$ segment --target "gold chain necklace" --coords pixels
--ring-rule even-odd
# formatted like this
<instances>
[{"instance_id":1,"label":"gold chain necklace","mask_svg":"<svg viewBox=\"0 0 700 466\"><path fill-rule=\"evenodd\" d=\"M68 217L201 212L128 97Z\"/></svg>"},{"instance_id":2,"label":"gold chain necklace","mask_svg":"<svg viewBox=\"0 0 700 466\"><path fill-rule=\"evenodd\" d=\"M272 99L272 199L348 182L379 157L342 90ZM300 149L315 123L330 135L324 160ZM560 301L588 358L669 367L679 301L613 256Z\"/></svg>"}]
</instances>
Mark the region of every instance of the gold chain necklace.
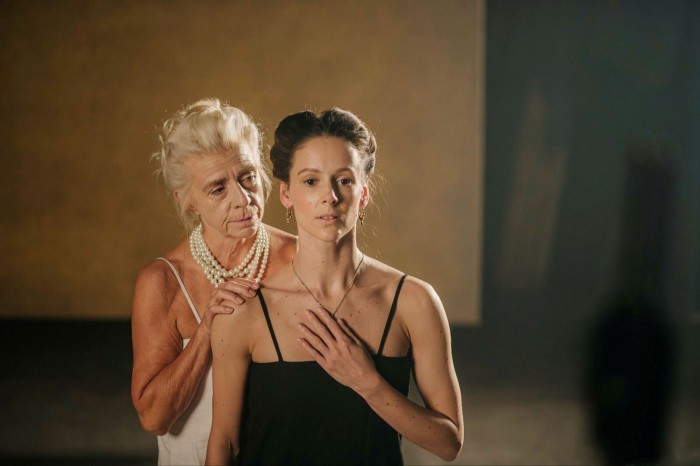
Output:
<instances>
[{"instance_id":1,"label":"gold chain necklace","mask_svg":"<svg viewBox=\"0 0 700 466\"><path fill-rule=\"evenodd\" d=\"M354 286L360 267L365 259L365 255L363 254L362 258L355 270L353 278L350 286L344 294L332 314L333 318L335 316L346 297L351 290ZM297 272L295 268L294 259L292 263L293 272L307 291L316 302L320 306L325 310L330 312L315 296L311 291Z\"/></svg>"}]
</instances>

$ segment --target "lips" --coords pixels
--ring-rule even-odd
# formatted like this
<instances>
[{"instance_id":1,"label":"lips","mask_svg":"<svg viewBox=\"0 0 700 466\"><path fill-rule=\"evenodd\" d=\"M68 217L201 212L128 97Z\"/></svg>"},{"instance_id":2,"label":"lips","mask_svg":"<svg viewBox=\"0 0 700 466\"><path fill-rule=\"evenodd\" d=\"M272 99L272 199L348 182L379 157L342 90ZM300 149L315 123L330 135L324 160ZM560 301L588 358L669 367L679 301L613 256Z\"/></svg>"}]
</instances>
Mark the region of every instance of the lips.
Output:
<instances>
[{"instance_id":1,"label":"lips","mask_svg":"<svg viewBox=\"0 0 700 466\"><path fill-rule=\"evenodd\" d=\"M334 214L323 214L321 215L316 217L317 219L324 220L336 220L340 217L338 215Z\"/></svg>"},{"instance_id":2,"label":"lips","mask_svg":"<svg viewBox=\"0 0 700 466\"><path fill-rule=\"evenodd\" d=\"M256 216L256 212L252 211L246 211L241 217L231 220L234 222L247 222L255 218Z\"/></svg>"}]
</instances>

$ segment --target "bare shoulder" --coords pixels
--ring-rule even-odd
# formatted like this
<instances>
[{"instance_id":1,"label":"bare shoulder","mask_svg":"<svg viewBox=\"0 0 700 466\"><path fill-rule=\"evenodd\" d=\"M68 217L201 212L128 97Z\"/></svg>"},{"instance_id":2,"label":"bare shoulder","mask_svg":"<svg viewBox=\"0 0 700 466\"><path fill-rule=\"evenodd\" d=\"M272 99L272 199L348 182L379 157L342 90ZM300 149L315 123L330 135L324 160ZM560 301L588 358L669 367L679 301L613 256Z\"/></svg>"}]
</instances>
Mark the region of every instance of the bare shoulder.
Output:
<instances>
[{"instance_id":1,"label":"bare shoulder","mask_svg":"<svg viewBox=\"0 0 700 466\"><path fill-rule=\"evenodd\" d=\"M212 345L223 344L228 345L232 342L235 342L237 346L244 346L251 350L256 338L265 322L259 299L255 298L246 300L243 304L237 306L232 314L219 314L215 316L212 322Z\"/></svg>"},{"instance_id":2,"label":"bare shoulder","mask_svg":"<svg viewBox=\"0 0 700 466\"><path fill-rule=\"evenodd\" d=\"M275 249L287 255L291 254L290 262L296 252L297 242L297 237L287 232L275 227L266 224L266 229L269 237L271 249Z\"/></svg>"},{"instance_id":3,"label":"bare shoulder","mask_svg":"<svg viewBox=\"0 0 700 466\"><path fill-rule=\"evenodd\" d=\"M150 310L159 310L166 311L176 296L180 289L178 281L169 264L159 258L145 265L139 272L135 283L134 300L134 311L143 308ZM174 248L163 256L180 273L182 269L183 255L183 241Z\"/></svg>"},{"instance_id":4,"label":"bare shoulder","mask_svg":"<svg viewBox=\"0 0 700 466\"><path fill-rule=\"evenodd\" d=\"M409 301L414 302L418 305L433 307L436 303L440 301L439 297L431 284L412 276L407 276L404 283L402 293L403 297Z\"/></svg>"},{"instance_id":5,"label":"bare shoulder","mask_svg":"<svg viewBox=\"0 0 700 466\"><path fill-rule=\"evenodd\" d=\"M369 281L390 286L399 282L405 273L373 258L366 257L365 261L367 264L367 276ZM401 292L402 297L406 296L412 299L417 299L421 301L430 300L433 296L437 296L432 286L428 283L413 276L407 275L402 285Z\"/></svg>"},{"instance_id":6,"label":"bare shoulder","mask_svg":"<svg viewBox=\"0 0 700 466\"><path fill-rule=\"evenodd\" d=\"M419 321L426 318L441 318L444 311L441 301L431 284L413 276L407 275L401 286L397 307L397 314L407 321ZM404 272L396 269L375 259L367 258L369 275L367 279L379 284L383 284L387 291L394 294Z\"/></svg>"},{"instance_id":7,"label":"bare shoulder","mask_svg":"<svg viewBox=\"0 0 700 466\"><path fill-rule=\"evenodd\" d=\"M265 280L294 259L297 249L297 237L277 228L267 225L266 226L270 243L270 253L268 266L264 279Z\"/></svg>"},{"instance_id":8,"label":"bare shoulder","mask_svg":"<svg viewBox=\"0 0 700 466\"><path fill-rule=\"evenodd\" d=\"M157 293L172 298L179 288L179 285L170 265L180 272L182 269L182 261L181 244L163 256L168 262L158 258L147 264L139 271L136 282L136 294L148 291Z\"/></svg>"}]
</instances>

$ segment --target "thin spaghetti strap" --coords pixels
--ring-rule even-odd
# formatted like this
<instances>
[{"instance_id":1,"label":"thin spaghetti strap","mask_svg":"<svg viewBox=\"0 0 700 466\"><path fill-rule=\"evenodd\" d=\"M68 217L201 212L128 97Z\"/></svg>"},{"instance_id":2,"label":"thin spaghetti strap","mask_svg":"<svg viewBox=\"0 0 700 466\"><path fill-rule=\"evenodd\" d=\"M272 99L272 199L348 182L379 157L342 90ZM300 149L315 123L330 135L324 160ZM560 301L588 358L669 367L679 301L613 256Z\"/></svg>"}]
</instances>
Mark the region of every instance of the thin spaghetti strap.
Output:
<instances>
[{"instance_id":1,"label":"thin spaghetti strap","mask_svg":"<svg viewBox=\"0 0 700 466\"><path fill-rule=\"evenodd\" d=\"M189 305L198 323L200 323L201 319L187 290L182 279L179 274L177 270L171 262L166 259L162 257L158 257L157 260L161 260L165 262L170 268L174 274Z\"/></svg>"},{"instance_id":2,"label":"thin spaghetti strap","mask_svg":"<svg viewBox=\"0 0 700 466\"><path fill-rule=\"evenodd\" d=\"M381 341L377 354L378 356L382 356L383 349L389 332L394 315L395 315L398 299L402 286L407 275L403 273L403 275L399 281L395 294L391 307L387 320Z\"/></svg>"},{"instance_id":3,"label":"thin spaghetti strap","mask_svg":"<svg viewBox=\"0 0 700 466\"><path fill-rule=\"evenodd\" d=\"M272 325L267 307L260 289L258 289L257 294L262 307L263 311L267 324L276 352L278 356L278 361L282 362L283 360L279 346Z\"/></svg>"}]
</instances>

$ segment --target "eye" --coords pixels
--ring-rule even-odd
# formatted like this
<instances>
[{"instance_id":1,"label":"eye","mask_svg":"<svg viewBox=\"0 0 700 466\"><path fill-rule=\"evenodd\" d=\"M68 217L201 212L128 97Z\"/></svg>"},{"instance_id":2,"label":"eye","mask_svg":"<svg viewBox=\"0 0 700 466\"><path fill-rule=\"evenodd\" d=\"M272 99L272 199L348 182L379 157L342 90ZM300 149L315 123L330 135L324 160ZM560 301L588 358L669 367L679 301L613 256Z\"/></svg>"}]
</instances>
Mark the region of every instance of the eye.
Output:
<instances>
[{"instance_id":1,"label":"eye","mask_svg":"<svg viewBox=\"0 0 700 466\"><path fill-rule=\"evenodd\" d=\"M313 178L311 178L304 180L303 183L308 186L314 186L317 184L317 180Z\"/></svg>"},{"instance_id":2,"label":"eye","mask_svg":"<svg viewBox=\"0 0 700 466\"><path fill-rule=\"evenodd\" d=\"M241 181L245 186L253 187L257 186L258 182L258 174L255 172L250 172L243 177Z\"/></svg>"},{"instance_id":3,"label":"eye","mask_svg":"<svg viewBox=\"0 0 700 466\"><path fill-rule=\"evenodd\" d=\"M353 184L354 180L352 178L346 177L342 177L344 178L340 178L337 182L342 186L349 186Z\"/></svg>"},{"instance_id":4,"label":"eye","mask_svg":"<svg viewBox=\"0 0 700 466\"><path fill-rule=\"evenodd\" d=\"M218 186L216 187L210 191L210 194L214 195L218 195L222 194L225 190L225 187L223 186Z\"/></svg>"}]
</instances>

